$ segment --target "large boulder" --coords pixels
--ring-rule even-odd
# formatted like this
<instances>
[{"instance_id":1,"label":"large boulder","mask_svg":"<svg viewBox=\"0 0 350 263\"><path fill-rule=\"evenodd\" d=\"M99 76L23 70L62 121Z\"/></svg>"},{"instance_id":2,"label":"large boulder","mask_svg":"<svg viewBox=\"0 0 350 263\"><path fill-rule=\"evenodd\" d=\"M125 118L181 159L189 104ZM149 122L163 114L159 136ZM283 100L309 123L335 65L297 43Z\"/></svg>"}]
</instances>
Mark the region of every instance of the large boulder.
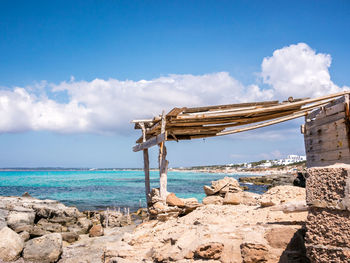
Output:
<instances>
[{"instance_id":1,"label":"large boulder","mask_svg":"<svg viewBox=\"0 0 350 263\"><path fill-rule=\"evenodd\" d=\"M0 231L0 259L4 261L13 261L19 258L21 252L22 252L24 245L24 243L21 237L15 232L9 228L7 227L3 227Z\"/></svg>"},{"instance_id":2,"label":"large boulder","mask_svg":"<svg viewBox=\"0 0 350 263\"><path fill-rule=\"evenodd\" d=\"M59 258L62 252L62 239L61 234L55 233L51 234L45 235L44 236L32 239L26 242L23 252L23 258L28 261L37 262L41 262L45 263L56 262Z\"/></svg>"},{"instance_id":3,"label":"large boulder","mask_svg":"<svg viewBox=\"0 0 350 263\"><path fill-rule=\"evenodd\" d=\"M35 212L24 212L10 211L7 217L7 222L8 226L16 232L20 232L22 231L29 226L34 226Z\"/></svg>"},{"instance_id":4,"label":"large boulder","mask_svg":"<svg viewBox=\"0 0 350 263\"><path fill-rule=\"evenodd\" d=\"M270 189L259 198L259 201L262 207L265 207L277 205L289 202L296 201L302 201L306 199L306 196L305 189L300 187L283 185L285 186L277 186Z\"/></svg>"}]
</instances>

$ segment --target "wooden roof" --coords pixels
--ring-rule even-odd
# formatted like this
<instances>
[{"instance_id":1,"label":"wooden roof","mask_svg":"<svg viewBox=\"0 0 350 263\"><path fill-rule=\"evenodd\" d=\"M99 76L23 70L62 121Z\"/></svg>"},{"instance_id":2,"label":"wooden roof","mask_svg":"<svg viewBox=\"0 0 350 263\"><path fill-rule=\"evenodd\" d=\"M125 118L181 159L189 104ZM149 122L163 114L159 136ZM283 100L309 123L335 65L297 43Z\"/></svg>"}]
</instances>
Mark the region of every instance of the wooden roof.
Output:
<instances>
[{"instance_id":1,"label":"wooden roof","mask_svg":"<svg viewBox=\"0 0 350 263\"><path fill-rule=\"evenodd\" d=\"M312 99L308 98L300 99L294 99L291 97L286 101L281 102L277 101L272 101L245 103L187 108L188 107L174 108L168 113L160 115L146 120L132 120L135 125L135 129L142 129L143 135L135 142L139 144L134 147L134 151L138 151L155 145L165 140L187 140L192 139L226 135L268 126L304 116L313 110L323 106L338 97L349 93L348 91Z\"/></svg>"}]
</instances>

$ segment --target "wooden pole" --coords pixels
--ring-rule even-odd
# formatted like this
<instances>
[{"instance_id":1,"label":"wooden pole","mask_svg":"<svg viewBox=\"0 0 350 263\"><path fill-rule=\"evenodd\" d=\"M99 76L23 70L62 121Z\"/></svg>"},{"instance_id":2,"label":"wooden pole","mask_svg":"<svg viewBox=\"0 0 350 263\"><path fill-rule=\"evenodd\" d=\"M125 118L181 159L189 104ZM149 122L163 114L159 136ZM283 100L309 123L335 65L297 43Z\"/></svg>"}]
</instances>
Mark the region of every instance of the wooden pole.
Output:
<instances>
[{"instance_id":1,"label":"wooden pole","mask_svg":"<svg viewBox=\"0 0 350 263\"><path fill-rule=\"evenodd\" d=\"M166 159L167 150L166 152L165 142L164 141L159 144L159 162L160 182L160 197L165 201L168 193L167 190L167 174L168 162ZM166 139L166 131L165 129L166 123L164 111L163 111L161 123L161 133L164 134Z\"/></svg>"},{"instance_id":2,"label":"wooden pole","mask_svg":"<svg viewBox=\"0 0 350 263\"><path fill-rule=\"evenodd\" d=\"M149 207L151 202L150 197L150 186L149 167L149 157L148 150L147 148L143 150L144 167L145 179L145 191L146 197L147 207ZM140 123L141 129L142 127L143 137L143 142L147 141L146 140L146 130L144 124L145 123Z\"/></svg>"}]
</instances>

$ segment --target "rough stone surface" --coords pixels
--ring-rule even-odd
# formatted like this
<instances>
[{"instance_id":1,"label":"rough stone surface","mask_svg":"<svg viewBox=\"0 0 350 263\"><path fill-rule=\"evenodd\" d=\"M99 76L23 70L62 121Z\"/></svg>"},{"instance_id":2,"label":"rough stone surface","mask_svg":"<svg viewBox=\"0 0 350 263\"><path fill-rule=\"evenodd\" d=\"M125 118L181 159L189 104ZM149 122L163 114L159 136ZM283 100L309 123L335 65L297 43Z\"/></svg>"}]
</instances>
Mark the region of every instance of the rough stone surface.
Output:
<instances>
[{"instance_id":1,"label":"rough stone surface","mask_svg":"<svg viewBox=\"0 0 350 263\"><path fill-rule=\"evenodd\" d=\"M223 198L219 196L209 196L205 197L202 201L202 202L204 205L213 204L223 204Z\"/></svg>"},{"instance_id":2,"label":"rough stone surface","mask_svg":"<svg viewBox=\"0 0 350 263\"><path fill-rule=\"evenodd\" d=\"M132 234L124 235L119 243L107 245L104 259L107 263L120 258L134 262L201 262L236 263L243 262L242 252L247 263L250 259L248 251L254 252L255 258L266 260L270 263L285 262L289 261L280 261L281 257L295 260L290 262L304 262L300 260L305 255L305 251L294 245L281 243L279 248L271 247L265 237L269 232L269 238L276 240L279 234L278 231L269 231L275 228L280 228L280 231L288 230L293 226L297 232L299 227L306 219L307 212L285 214L280 211L273 211L268 207L259 209L255 206L238 205L234 206L228 205L204 205L185 216L164 221L152 220L139 225ZM205 247L211 243L219 243L224 245L219 259L206 259L198 256L198 247ZM250 246L240 246L246 243L251 244ZM284 251L288 248L288 256ZM203 249L209 254L210 250ZM275 233L277 237L273 237Z\"/></svg>"},{"instance_id":3,"label":"rough stone surface","mask_svg":"<svg viewBox=\"0 0 350 263\"><path fill-rule=\"evenodd\" d=\"M63 232L65 233L61 233L62 239L64 241L69 242L67 243L72 243L78 240L79 239L79 235L74 232Z\"/></svg>"},{"instance_id":4,"label":"rough stone surface","mask_svg":"<svg viewBox=\"0 0 350 263\"><path fill-rule=\"evenodd\" d=\"M294 236L299 229L301 227L296 226L293 226L289 227L279 227L273 228L269 230L266 232L265 237L269 245L274 248L283 249L287 247L288 245L292 240Z\"/></svg>"},{"instance_id":5,"label":"rough stone surface","mask_svg":"<svg viewBox=\"0 0 350 263\"><path fill-rule=\"evenodd\" d=\"M185 205L185 203L173 193L171 193L167 196L166 201L167 205L172 206L184 207Z\"/></svg>"},{"instance_id":6,"label":"rough stone surface","mask_svg":"<svg viewBox=\"0 0 350 263\"><path fill-rule=\"evenodd\" d=\"M102 226L100 225L95 225L90 229L89 234L90 237L94 237L103 236L104 232L104 230Z\"/></svg>"},{"instance_id":7,"label":"rough stone surface","mask_svg":"<svg viewBox=\"0 0 350 263\"><path fill-rule=\"evenodd\" d=\"M344 209L348 206L350 211L350 203L349 199L347 204L346 196L347 188L350 188L350 165L335 165L331 166L322 168L311 168L307 170L306 178L307 182L306 198L307 204L317 206L329 207L333 207L337 208Z\"/></svg>"},{"instance_id":8,"label":"rough stone surface","mask_svg":"<svg viewBox=\"0 0 350 263\"><path fill-rule=\"evenodd\" d=\"M84 217L82 217L78 219L77 224L80 228L81 229L77 231L77 234L84 234L88 233L91 227L92 227L92 223L91 220Z\"/></svg>"},{"instance_id":9,"label":"rough stone surface","mask_svg":"<svg viewBox=\"0 0 350 263\"><path fill-rule=\"evenodd\" d=\"M23 227L26 226L35 224L34 223L35 215L34 211L32 212L24 212L10 211L7 217L7 223L10 228L17 232L21 232Z\"/></svg>"},{"instance_id":10,"label":"rough stone surface","mask_svg":"<svg viewBox=\"0 0 350 263\"><path fill-rule=\"evenodd\" d=\"M194 255L196 258L211 259L218 259L220 258L223 251L224 246L222 243L216 242L212 242L210 243L204 244L200 246L195 250Z\"/></svg>"},{"instance_id":11,"label":"rough stone surface","mask_svg":"<svg viewBox=\"0 0 350 263\"><path fill-rule=\"evenodd\" d=\"M20 255L23 249L24 243L21 237L15 232L9 228L7 227L3 227L0 231L0 260L7 261L13 261L17 259Z\"/></svg>"},{"instance_id":12,"label":"rough stone surface","mask_svg":"<svg viewBox=\"0 0 350 263\"><path fill-rule=\"evenodd\" d=\"M239 247L241 247L241 251L243 262L244 263L259 263L268 262L269 256L269 251L266 246L262 244L250 243L244 243Z\"/></svg>"},{"instance_id":13,"label":"rough stone surface","mask_svg":"<svg viewBox=\"0 0 350 263\"><path fill-rule=\"evenodd\" d=\"M271 206L282 204L287 202L296 201L300 201L305 200L305 189L300 187L283 185L285 186L277 186L270 189L260 197L258 201L259 201L262 207L266 207Z\"/></svg>"},{"instance_id":14,"label":"rough stone surface","mask_svg":"<svg viewBox=\"0 0 350 263\"><path fill-rule=\"evenodd\" d=\"M32 239L26 242L23 252L23 258L26 260L36 262L56 262L59 258L62 252L62 239L61 235L57 233L45 235L44 236Z\"/></svg>"},{"instance_id":15,"label":"rough stone surface","mask_svg":"<svg viewBox=\"0 0 350 263\"><path fill-rule=\"evenodd\" d=\"M212 181L211 184L211 186L204 186L203 188L206 195L209 196L217 194L223 195L224 197L227 192L237 192L242 191L239 184L237 180L231 177L226 177L224 178L216 181Z\"/></svg>"},{"instance_id":16,"label":"rough stone surface","mask_svg":"<svg viewBox=\"0 0 350 263\"><path fill-rule=\"evenodd\" d=\"M346 263L350 262L350 251L349 249L330 247L329 248L325 247L314 247L312 246L307 248L307 255L310 260L311 263Z\"/></svg>"},{"instance_id":17,"label":"rough stone surface","mask_svg":"<svg viewBox=\"0 0 350 263\"><path fill-rule=\"evenodd\" d=\"M25 242L30 239L30 234L26 231L24 231L19 234L24 242Z\"/></svg>"},{"instance_id":18,"label":"rough stone surface","mask_svg":"<svg viewBox=\"0 0 350 263\"><path fill-rule=\"evenodd\" d=\"M223 204L227 204L236 205L240 204L249 205L258 205L258 199L260 196L260 195L248 192L237 192L235 193L227 192L223 201Z\"/></svg>"},{"instance_id":19,"label":"rough stone surface","mask_svg":"<svg viewBox=\"0 0 350 263\"><path fill-rule=\"evenodd\" d=\"M306 225L308 230L306 235L306 239L308 244L322 245L326 246L327 245L338 247L346 247L350 248L350 211L333 210L324 208L318 208L314 207L309 209L308 219Z\"/></svg>"}]
</instances>

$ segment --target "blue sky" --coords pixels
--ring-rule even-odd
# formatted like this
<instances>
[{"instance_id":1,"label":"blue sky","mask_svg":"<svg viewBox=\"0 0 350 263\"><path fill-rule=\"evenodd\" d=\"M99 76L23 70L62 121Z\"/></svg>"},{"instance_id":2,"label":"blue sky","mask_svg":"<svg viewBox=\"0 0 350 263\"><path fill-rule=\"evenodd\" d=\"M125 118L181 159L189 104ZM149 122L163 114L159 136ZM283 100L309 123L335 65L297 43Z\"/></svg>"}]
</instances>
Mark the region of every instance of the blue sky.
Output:
<instances>
[{"instance_id":1,"label":"blue sky","mask_svg":"<svg viewBox=\"0 0 350 263\"><path fill-rule=\"evenodd\" d=\"M313 96L350 86L350 44L350 3L345 1L277 1L1 1L0 7L0 96L11 102L11 107L0 107L0 115L5 121L0 122L0 167L38 166L91 167L138 167L142 165L141 154L132 152L131 148L138 135L127 121L140 113L153 115L161 109L191 104L213 104L224 102L277 98L284 99L289 92L296 97L300 95ZM170 166L181 166L239 162L279 157L289 153L303 153L303 140L298 127L302 121L298 120L249 133L220 138L168 144ZM280 70L287 62L311 74L304 76L300 71ZM261 94L252 94L251 85L257 86ZM151 160L155 165L156 149L151 152ZM184 96L171 95L174 90L178 92L184 90ZM273 81L269 83L263 76L272 77ZM302 79L303 83L296 85L296 79ZM228 94L219 98L218 93ZM171 81L175 86L166 86ZM268 60L263 67L264 57ZM141 80L149 81L146 86ZM324 81L316 81L324 76ZM316 79L315 84L309 79ZM140 92L145 95L137 97Z\"/></svg>"}]
</instances>

